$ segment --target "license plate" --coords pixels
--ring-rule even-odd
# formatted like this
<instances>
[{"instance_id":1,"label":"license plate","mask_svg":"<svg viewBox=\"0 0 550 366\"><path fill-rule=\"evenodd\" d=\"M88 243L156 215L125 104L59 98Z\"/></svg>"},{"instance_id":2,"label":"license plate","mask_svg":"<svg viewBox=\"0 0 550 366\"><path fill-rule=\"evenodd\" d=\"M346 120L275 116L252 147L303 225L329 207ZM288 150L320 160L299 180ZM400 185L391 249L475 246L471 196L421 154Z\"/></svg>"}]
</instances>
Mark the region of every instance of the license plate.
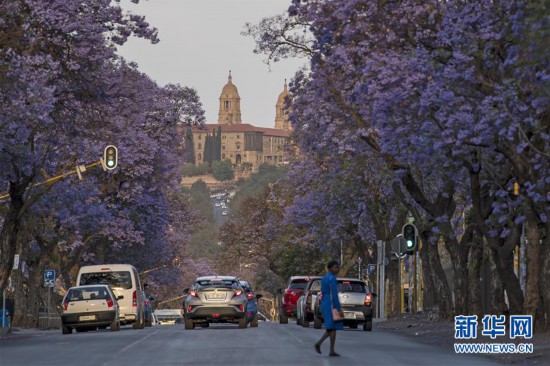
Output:
<instances>
[{"instance_id":1,"label":"license plate","mask_svg":"<svg viewBox=\"0 0 550 366\"><path fill-rule=\"evenodd\" d=\"M85 316L81 316L79 317L79 321L89 321L96 320L96 316L94 315L89 315Z\"/></svg>"},{"instance_id":2,"label":"license plate","mask_svg":"<svg viewBox=\"0 0 550 366\"><path fill-rule=\"evenodd\" d=\"M225 299L226 295L223 293L214 293L206 296L209 299Z\"/></svg>"},{"instance_id":3,"label":"license plate","mask_svg":"<svg viewBox=\"0 0 550 366\"><path fill-rule=\"evenodd\" d=\"M356 319L356 314L352 312L344 312L344 318L347 319Z\"/></svg>"}]
</instances>

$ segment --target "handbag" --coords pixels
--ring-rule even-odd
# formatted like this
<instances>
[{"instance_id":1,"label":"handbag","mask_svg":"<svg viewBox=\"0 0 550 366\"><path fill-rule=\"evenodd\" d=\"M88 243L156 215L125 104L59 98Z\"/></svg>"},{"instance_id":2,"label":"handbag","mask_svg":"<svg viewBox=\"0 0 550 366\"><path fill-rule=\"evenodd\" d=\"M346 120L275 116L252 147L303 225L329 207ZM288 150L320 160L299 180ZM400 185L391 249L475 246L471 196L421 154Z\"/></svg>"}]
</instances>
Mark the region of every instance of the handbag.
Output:
<instances>
[{"instance_id":1,"label":"handbag","mask_svg":"<svg viewBox=\"0 0 550 366\"><path fill-rule=\"evenodd\" d=\"M340 321L344 320L344 317L342 317L340 311L333 307L333 303L332 296L333 296L331 284L329 285L330 291L330 298L331 306L333 321Z\"/></svg>"}]
</instances>

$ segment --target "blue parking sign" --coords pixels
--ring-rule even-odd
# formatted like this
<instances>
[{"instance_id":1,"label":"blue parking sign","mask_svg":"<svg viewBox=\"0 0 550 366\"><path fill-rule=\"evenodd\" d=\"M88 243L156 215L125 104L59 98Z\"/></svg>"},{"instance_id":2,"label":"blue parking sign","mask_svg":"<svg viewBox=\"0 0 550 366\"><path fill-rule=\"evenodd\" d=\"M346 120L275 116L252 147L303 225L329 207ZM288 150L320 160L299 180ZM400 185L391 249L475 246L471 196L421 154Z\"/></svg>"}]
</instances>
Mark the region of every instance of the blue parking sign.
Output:
<instances>
[{"instance_id":1,"label":"blue parking sign","mask_svg":"<svg viewBox=\"0 0 550 366\"><path fill-rule=\"evenodd\" d=\"M45 284L54 284L55 282L55 270L50 269L46 269L44 273L44 280Z\"/></svg>"}]
</instances>

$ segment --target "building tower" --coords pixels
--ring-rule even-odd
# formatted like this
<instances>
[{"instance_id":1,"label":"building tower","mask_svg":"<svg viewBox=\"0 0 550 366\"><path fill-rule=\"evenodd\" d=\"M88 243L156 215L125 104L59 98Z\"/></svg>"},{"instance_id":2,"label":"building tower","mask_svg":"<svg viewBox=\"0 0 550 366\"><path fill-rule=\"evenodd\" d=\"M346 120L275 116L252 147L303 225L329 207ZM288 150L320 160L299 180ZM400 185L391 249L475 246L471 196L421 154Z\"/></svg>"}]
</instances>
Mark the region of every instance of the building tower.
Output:
<instances>
[{"instance_id":1,"label":"building tower","mask_svg":"<svg viewBox=\"0 0 550 366\"><path fill-rule=\"evenodd\" d=\"M219 100L220 101L219 108L219 112L218 123L231 125L232 124L242 124L241 116L240 101L240 97L236 86L232 82L231 70L229 71L228 82L223 88Z\"/></svg>"},{"instance_id":2,"label":"building tower","mask_svg":"<svg viewBox=\"0 0 550 366\"><path fill-rule=\"evenodd\" d=\"M275 129L285 130L287 131L291 130L291 128L288 117L288 112L286 109L286 104L285 100L289 95L287 83L285 78L284 90L279 94L276 106Z\"/></svg>"}]
</instances>

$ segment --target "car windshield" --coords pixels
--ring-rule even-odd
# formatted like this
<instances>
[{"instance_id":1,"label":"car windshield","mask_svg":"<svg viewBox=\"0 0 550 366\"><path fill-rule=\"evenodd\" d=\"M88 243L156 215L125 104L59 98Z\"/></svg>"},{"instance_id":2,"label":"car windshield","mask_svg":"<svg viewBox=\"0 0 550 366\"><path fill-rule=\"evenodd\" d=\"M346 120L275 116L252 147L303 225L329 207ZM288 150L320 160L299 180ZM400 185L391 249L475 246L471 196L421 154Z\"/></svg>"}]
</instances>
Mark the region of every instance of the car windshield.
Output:
<instances>
[{"instance_id":1,"label":"car windshield","mask_svg":"<svg viewBox=\"0 0 550 366\"><path fill-rule=\"evenodd\" d=\"M240 286L237 281L233 280L213 279L209 279L205 280L197 281L194 286L195 289L198 290L210 288L221 288L234 289L238 289Z\"/></svg>"},{"instance_id":2,"label":"car windshield","mask_svg":"<svg viewBox=\"0 0 550 366\"><path fill-rule=\"evenodd\" d=\"M321 282L320 280L316 280L311 284L310 291L320 291L321 289Z\"/></svg>"},{"instance_id":3,"label":"car windshield","mask_svg":"<svg viewBox=\"0 0 550 366\"><path fill-rule=\"evenodd\" d=\"M338 291L341 292L351 292L362 293L366 293L366 288L365 284L361 282L343 281L339 281L338 284Z\"/></svg>"},{"instance_id":4,"label":"car windshield","mask_svg":"<svg viewBox=\"0 0 550 366\"><path fill-rule=\"evenodd\" d=\"M252 289L249 283L245 281L240 281L240 284L245 291L248 292L252 292Z\"/></svg>"},{"instance_id":5,"label":"car windshield","mask_svg":"<svg viewBox=\"0 0 550 366\"><path fill-rule=\"evenodd\" d=\"M72 288L67 292L66 298L69 302L91 300L99 300L104 299L102 300L111 299L107 289L104 287L99 286L97 287L90 287L82 288L84 287L76 288Z\"/></svg>"},{"instance_id":6,"label":"car windshield","mask_svg":"<svg viewBox=\"0 0 550 366\"><path fill-rule=\"evenodd\" d=\"M105 272L87 273L83 273L81 276L79 285L86 285L103 284L108 285L112 288L132 289L132 282L131 275L129 271L120 271L118 272Z\"/></svg>"},{"instance_id":7,"label":"car windshield","mask_svg":"<svg viewBox=\"0 0 550 366\"><path fill-rule=\"evenodd\" d=\"M289 289L302 289L302 290L306 288L309 281L305 280L307 279L304 279L300 280L293 280L289 285Z\"/></svg>"}]
</instances>

